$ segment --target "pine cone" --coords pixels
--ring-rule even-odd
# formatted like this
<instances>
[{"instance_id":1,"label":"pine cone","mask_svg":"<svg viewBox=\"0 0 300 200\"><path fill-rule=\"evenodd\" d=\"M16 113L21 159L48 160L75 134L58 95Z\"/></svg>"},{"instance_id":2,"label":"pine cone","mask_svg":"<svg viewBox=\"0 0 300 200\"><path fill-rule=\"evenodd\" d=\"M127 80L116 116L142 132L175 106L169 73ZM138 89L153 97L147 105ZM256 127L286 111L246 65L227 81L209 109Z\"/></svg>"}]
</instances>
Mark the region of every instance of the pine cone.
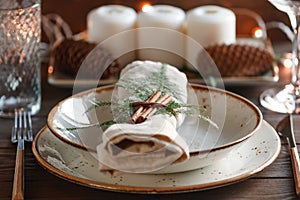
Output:
<instances>
[{"instance_id":1,"label":"pine cone","mask_svg":"<svg viewBox=\"0 0 300 200\"><path fill-rule=\"evenodd\" d=\"M235 44L227 45L223 44L221 45L215 45L209 46L205 48L206 50L212 58L219 70L222 76L256 76L264 73L270 70L274 61L274 58L270 52L264 49L258 47L246 45Z\"/></svg>"},{"instance_id":2,"label":"pine cone","mask_svg":"<svg viewBox=\"0 0 300 200\"><path fill-rule=\"evenodd\" d=\"M69 75L75 78L80 69L79 78L90 79L97 79L101 78L106 79L112 77L116 77L120 71L120 67L118 63L109 52L105 49L96 46L96 44L92 44L84 41L76 41L68 39L64 39L54 48L52 52L52 56L54 59L54 66L61 72L67 75ZM89 55L88 59L85 59L88 55L93 49L93 53Z\"/></svg>"}]
</instances>

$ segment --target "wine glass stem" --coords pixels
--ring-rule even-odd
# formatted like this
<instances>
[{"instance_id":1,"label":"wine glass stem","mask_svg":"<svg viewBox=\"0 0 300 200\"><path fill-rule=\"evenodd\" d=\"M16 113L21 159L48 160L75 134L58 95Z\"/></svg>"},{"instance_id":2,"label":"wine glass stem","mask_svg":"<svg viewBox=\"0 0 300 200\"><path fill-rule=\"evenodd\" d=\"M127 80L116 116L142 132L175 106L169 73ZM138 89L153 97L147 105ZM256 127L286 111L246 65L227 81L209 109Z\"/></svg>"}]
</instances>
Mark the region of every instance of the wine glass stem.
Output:
<instances>
[{"instance_id":1,"label":"wine glass stem","mask_svg":"<svg viewBox=\"0 0 300 200\"><path fill-rule=\"evenodd\" d=\"M293 62L292 68L291 79L291 83L294 87L296 94L296 96L300 95L299 92L299 88L300 82L299 84L300 76L299 66L300 62L299 47L300 37L299 31L300 19L300 15L293 14L289 14L289 15L291 22L293 28L294 36L292 47L292 64Z\"/></svg>"}]
</instances>

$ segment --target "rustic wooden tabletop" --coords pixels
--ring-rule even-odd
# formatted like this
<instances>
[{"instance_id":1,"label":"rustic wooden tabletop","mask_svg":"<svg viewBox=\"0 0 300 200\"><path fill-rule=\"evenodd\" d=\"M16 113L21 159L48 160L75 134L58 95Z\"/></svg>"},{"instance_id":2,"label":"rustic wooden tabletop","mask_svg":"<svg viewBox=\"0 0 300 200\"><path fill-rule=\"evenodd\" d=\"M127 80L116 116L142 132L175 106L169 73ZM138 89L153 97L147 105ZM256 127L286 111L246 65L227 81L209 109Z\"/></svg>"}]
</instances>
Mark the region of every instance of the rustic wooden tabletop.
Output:
<instances>
[{"instance_id":1,"label":"rustic wooden tabletop","mask_svg":"<svg viewBox=\"0 0 300 200\"><path fill-rule=\"evenodd\" d=\"M172 194L139 194L114 192L91 188L64 180L50 173L39 165L31 150L31 144L26 143L25 160L25 199L60 199L64 200L69 199L123 199L153 199L157 200L162 199L240 199L296 199L292 169L286 141L282 140L282 147L279 155L275 162L260 172L245 180L226 186L218 188L195 192ZM13 119L0 118L0 199L11 199L16 151L16 145L10 142L11 127L13 126ZM35 135L46 123L47 116L52 107L65 98L72 95L72 89L56 87L49 84L47 80L47 65L42 65L42 106L41 110L37 115L33 116L33 130ZM281 87L287 82L289 71L285 68L281 67L280 81L273 84L269 84L237 86L228 86L226 89L243 96L250 100L260 108L263 114L264 119L274 127L285 115L268 111L260 106L258 100L259 94L266 89L272 87ZM300 145L300 116L295 116L295 130L296 140ZM58 7L52 6L44 1L44 9L49 12L58 11L64 12L64 7ZM68 20L76 21L70 15L66 14ZM277 50L283 52L284 50L279 46ZM81 28L85 26L81 21ZM76 31L82 31L79 27ZM65 8L69 1L66 1Z\"/></svg>"},{"instance_id":2,"label":"rustic wooden tabletop","mask_svg":"<svg viewBox=\"0 0 300 200\"><path fill-rule=\"evenodd\" d=\"M291 199L296 198L294 188L293 176L289 154L286 147L286 143L283 139L281 151L275 162L262 171L252 176L248 179L231 185L219 188L202 191L180 194L159 195L149 194L145 195L113 192L90 188L73 183L62 179L50 173L39 165L32 153L30 144L26 143L25 164L25 198L28 199L142 199L209 199L207 198L216 199ZM0 199L10 199L12 191L12 183L14 170L16 150L16 146L10 142L10 136L13 120L0 118ZM35 135L46 123L47 115L51 108L64 98L72 95L72 89L55 87L48 84L47 79L47 65L42 65L42 90L43 98L41 111L33 117L33 129ZM281 74L280 81L274 84L243 86L236 86L226 87L227 90L234 92L247 98L259 107L263 113L264 119L274 127L285 115L268 111L260 106L258 101L258 97L261 92L270 87L279 87L286 83L289 71L285 68L281 68ZM295 127L296 141L300 141L300 117L295 115Z\"/></svg>"}]
</instances>

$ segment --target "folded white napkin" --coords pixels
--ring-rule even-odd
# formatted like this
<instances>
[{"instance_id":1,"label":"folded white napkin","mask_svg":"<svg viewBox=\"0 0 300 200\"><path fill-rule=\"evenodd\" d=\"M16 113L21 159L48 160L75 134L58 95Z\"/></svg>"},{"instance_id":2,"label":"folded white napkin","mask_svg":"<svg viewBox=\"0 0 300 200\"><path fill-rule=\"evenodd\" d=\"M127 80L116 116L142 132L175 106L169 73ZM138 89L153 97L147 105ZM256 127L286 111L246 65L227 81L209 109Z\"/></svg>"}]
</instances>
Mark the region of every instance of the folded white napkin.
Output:
<instances>
[{"instance_id":1,"label":"folded white napkin","mask_svg":"<svg viewBox=\"0 0 300 200\"><path fill-rule=\"evenodd\" d=\"M157 114L150 117L144 122L135 124L125 123L118 123L110 126L104 131L102 143L97 146L97 155L100 162L100 170L114 173L118 172L139 173L144 173L156 171L165 167L175 162L181 162L189 158L189 148L187 144L181 137L176 130L184 120L184 115L180 114L176 117L166 114ZM158 62L146 61L135 61L124 68L121 73L119 82L123 80L128 80L133 78L137 79L142 78L151 79L153 74L161 71L163 66L165 75L168 79L163 81L164 86L157 84L148 85L150 90L157 91L163 87L170 87L166 90L172 89L177 91L173 91L177 98L173 97L174 102L187 103L187 77L176 68L169 65ZM136 97L131 97L124 87L117 87L113 93L113 98L122 99L130 99L136 101L142 101ZM126 84L130 84L130 81L125 81Z\"/></svg>"}]
</instances>

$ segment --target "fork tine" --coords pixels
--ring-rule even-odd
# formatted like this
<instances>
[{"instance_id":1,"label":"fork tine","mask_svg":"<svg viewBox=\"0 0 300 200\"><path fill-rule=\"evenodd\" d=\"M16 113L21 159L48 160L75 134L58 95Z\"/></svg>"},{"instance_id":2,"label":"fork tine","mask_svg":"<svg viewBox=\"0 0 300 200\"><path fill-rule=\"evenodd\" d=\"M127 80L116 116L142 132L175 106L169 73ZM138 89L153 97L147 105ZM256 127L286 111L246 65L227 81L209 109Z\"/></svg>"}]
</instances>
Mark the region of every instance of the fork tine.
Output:
<instances>
[{"instance_id":1,"label":"fork tine","mask_svg":"<svg viewBox=\"0 0 300 200\"><path fill-rule=\"evenodd\" d=\"M24 140L28 139L27 138L27 116L25 115L27 115L26 111L23 111L22 114L23 114L22 118L23 116L23 120L22 135Z\"/></svg>"},{"instance_id":2,"label":"fork tine","mask_svg":"<svg viewBox=\"0 0 300 200\"><path fill-rule=\"evenodd\" d=\"M18 120L19 126L17 127L19 127L17 131L17 135L18 137L16 138L21 139L23 139L23 125L22 112L19 111L18 114Z\"/></svg>"},{"instance_id":3,"label":"fork tine","mask_svg":"<svg viewBox=\"0 0 300 200\"><path fill-rule=\"evenodd\" d=\"M33 140L32 127L31 113L29 112L24 112L24 122L26 127L25 130L26 128L25 140L27 141L31 141ZM27 117L27 121L26 119Z\"/></svg>"},{"instance_id":4,"label":"fork tine","mask_svg":"<svg viewBox=\"0 0 300 200\"><path fill-rule=\"evenodd\" d=\"M16 109L15 111L14 122L14 126L12 127L12 131L11 140L14 144L15 143L17 142L17 138L18 124L18 113Z\"/></svg>"},{"instance_id":5,"label":"fork tine","mask_svg":"<svg viewBox=\"0 0 300 200\"><path fill-rule=\"evenodd\" d=\"M15 143L19 140L17 139L23 139L30 142L33 140L32 127L32 121L30 112L26 111L21 111L15 110L14 126L12 128L11 142Z\"/></svg>"}]
</instances>

